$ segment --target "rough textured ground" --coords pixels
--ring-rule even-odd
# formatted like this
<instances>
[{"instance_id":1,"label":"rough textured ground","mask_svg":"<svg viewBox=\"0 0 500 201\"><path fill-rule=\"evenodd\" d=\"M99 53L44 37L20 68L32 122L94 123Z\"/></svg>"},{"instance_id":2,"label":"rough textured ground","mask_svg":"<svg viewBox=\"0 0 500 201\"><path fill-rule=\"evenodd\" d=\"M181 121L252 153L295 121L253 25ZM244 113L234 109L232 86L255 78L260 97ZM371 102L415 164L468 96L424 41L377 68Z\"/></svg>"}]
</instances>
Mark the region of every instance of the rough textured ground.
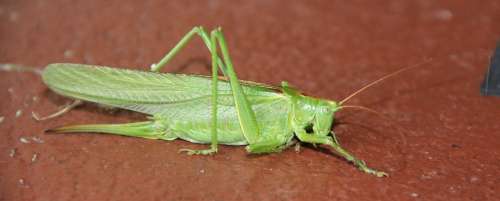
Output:
<instances>
[{"instance_id":1,"label":"rough textured ground","mask_svg":"<svg viewBox=\"0 0 500 201\"><path fill-rule=\"evenodd\" d=\"M218 155L207 157L194 157L176 153L178 149L204 147L181 141L169 142L93 134L67 135L45 135L43 130L57 126L77 123L126 122L144 119L142 115L121 111L110 113L92 106L81 107L60 118L41 122L34 121L30 116L32 110L46 115L69 101L47 90L38 76L30 73L0 72L0 115L6 117L0 125L0 200L293 200L499 200L500 167L500 98L479 96L479 87L491 53L500 35L500 2L496 0L483 1L429 0L403 1L398 0L382 1L181 1L169 2L157 0L141 1L36 1L2 0L0 4L0 63L15 63L40 68L52 62L72 62L144 69L158 60L195 24L210 27L221 25L224 29L238 74L243 79L273 84L286 79L309 95L338 100L371 81L395 70L433 58L432 62L388 80L355 98L351 103L371 107L389 117L388 121L367 113L352 110L340 112L335 130L344 146L372 166L390 172L389 178L377 178L359 172L348 163L329 152L306 147L298 154L291 149L279 154L248 156L242 147L221 147ZM187 64L186 73L208 73L201 63L209 60L206 48L197 39L171 64L171 70ZM393 124L397 124L408 131L398 130ZM23 111L16 119L15 112Z\"/></svg>"}]
</instances>

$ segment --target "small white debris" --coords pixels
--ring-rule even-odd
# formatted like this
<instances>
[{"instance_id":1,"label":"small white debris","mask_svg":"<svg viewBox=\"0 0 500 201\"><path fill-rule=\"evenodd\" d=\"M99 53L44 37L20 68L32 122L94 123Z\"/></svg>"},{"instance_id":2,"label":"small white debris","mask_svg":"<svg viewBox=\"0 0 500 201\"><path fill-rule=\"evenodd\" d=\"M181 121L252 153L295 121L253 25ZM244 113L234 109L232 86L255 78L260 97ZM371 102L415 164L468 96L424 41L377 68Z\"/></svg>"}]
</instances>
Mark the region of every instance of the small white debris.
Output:
<instances>
[{"instance_id":1,"label":"small white debris","mask_svg":"<svg viewBox=\"0 0 500 201\"><path fill-rule=\"evenodd\" d=\"M205 171L206 170L202 169L200 171L201 174L205 173Z\"/></svg>"},{"instance_id":2,"label":"small white debris","mask_svg":"<svg viewBox=\"0 0 500 201\"><path fill-rule=\"evenodd\" d=\"M10 12L9 15L9 20L12 22L14 22L18 20L19 16L19 14L17 12L13 11L14 12Z\"/></svg>"},{"instance_id":3,"label":"small white debris","mask_svg":"<svg viewBox=\"0 0 500 201\"><path fill-rule=\"evenodd\" d=\"M449 192L453 193L457 193L457 189L453 186L451 186L447 189L449 189Z\"/></svg>"},{"instance_id":4,"label":"small white debris","mask_svg":"<svg viewBox=\"0 0 500 201\"><path fill-rule=\"evenodd\" d=\"M35 96L32 97L33 102L37 102L39 99L39 97Z\"/></svg>"},{"instance_id":5,"label":"small white debris","mask_svg":"<svg viewBox=\"0 0 500 201\"><path fill-rule=\"evenodd\" d=\"M18 180L19 184L21 185L25 185L25 180L21 178L21 179Z\"/></svg>"},{"instance_id":6,"label":"small white debris","mask_svg":"<svg viewBox=\"0 0 500 201\"><path fill-rule=\"evenodd\" d=\"M479 177L475 176L473 176L470 178L470 182L472 183L476 183L475 182L479 181Z\"/></svg>"},{"instance_id":7,"label":"small white debris","mask_svg":"<svg viewBox=\"0 0 500 201\"><path fill-rule=\"evenodd\" d=\"M156 66L156 64L154 63L150 65L150 69L153 70Z\"/></svg>"},{"instance_id":8,"label":"small white debris","mask_svg":"<svg viewBox=\"0 0 500 201\"><path fill-rule=\"evenodd\" d=\"M70 50L65 50L64 53L64 58L72 58L74 55L74 51Z\"/></svg>"},{"instance_id":9,"label":"small white debris","mask_svg":"<svg viewBox=\"0 0 500 201\"><path fill-rule=\"evenodd\" d=\"M410 196L415 198L419 196L419 194L414 192L413 191L410 195Z\"/></svg>"},{"instance_id":10,"label":"small white debris","mask_svg":"<svg viewBox=\"0 0 500 201\"><path fill-rule=\"evenodd\" d=\"M0 64L0 70L5 71L11 71L12 67L10 64Z\"/></svg>"},{"instance_id":11,"label":"small white debris","mask_svg":"<svg viewBox=\"0 0 500 201\"><path fill-rule=\"evenodd\" d=\"M35 136L34 135L31 139L35 142L40 144L45 142L44 141L44 140L39 137Z\"/></svg>"},{"instance_id":12,"label":"small white debris","mask_svg":"<svg viewBox=\"0 0 500 201\"><path fill-rule=\"evenodd\" d=\"M28 138L24 137L20 137L19 140L20 142L26 144L30 143L30 140Z\"/></svg>"},{"instance_id":13,"label":"small white debris","mask_svg":"<svg viewBox=\"0 0 500 201\"><path fill-rule=\"evenodd\" d=\"M425 174L422 174L420 178L424 180L431 179L438 175L438 172L434 170L432 170L432 171L424 173Z\"/></svg>"},{"instance_id":14,"label":"small white debris","mask_svg":"<svg viewBox=\"0 0 500 201\"><path fill-rule=\"evenodd\" d=\"M10 87L9 89L8 87L8 91L11 95L14 91L14 89Z\"/></svg>"},{"instance_id":15,"label":"small white debris","mask_svg":"<svg viewBox=\"0 0 500 201\"><path fill-rule=\"evenodd\" d=\"M453 16L453 14L450 10L446 9L442 9L435 11L433 14L436 19L446 21L451 20Z\"/></svg>"},{"instance_id":16,"label":"small white debris","mask_svg":"<svg viewBox=\"0 0 500 201\"><path fill-rule=\"evenodd\" d=\"M14 148L10 150L9 157L13 158L15 155L17 150Z\"/></svg>"},{"instance_id":17,"label":"small white debris","mask_svg":"<svg viewBox=\"0 0 500 201\"><path fill-rule=\"evenodd\" d=\"M31 159L31 161L32 163L36 161L38 158L38 154L36 153L34 153Z\"/></svg>"},{"instance_id":18,"label":"small white debris","mask_svg":"<svg viewBox=\"0 0 500 201\"><path fill-rule=\"evenodd\" d=\"M5 117L4 116L0 116L0 123L2 123L4 121Z\"/></svg>"},{"instance_id":19,"label":"small white debris","mask_svg":"<svg viewBox=\"0 0 500 201\"><path fill-rule=\"evenodd\" d=\"M21 116L22 114L22 109L21 111L20 109L16 111L15 116L16 118Z\"/></svg>"}]
</instances>

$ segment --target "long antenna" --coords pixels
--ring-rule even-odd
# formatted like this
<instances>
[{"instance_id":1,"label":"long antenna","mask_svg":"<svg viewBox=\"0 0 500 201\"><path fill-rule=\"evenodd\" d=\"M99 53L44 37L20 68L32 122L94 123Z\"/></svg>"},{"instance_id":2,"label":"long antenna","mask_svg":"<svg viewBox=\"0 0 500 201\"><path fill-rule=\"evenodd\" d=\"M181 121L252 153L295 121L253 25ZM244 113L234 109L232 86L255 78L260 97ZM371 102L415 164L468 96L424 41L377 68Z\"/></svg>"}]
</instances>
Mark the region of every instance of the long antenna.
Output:
<instances>
[{"instance_id":1,"label":"long antenna","mask_svg":"<svg viewBox=\"0 0 500 201\"><path fill-rule=\"evenodd\" d=\"M359 89L338 103L341 105L353 97L367 89L376 84L386 79L396 75L402 72L418 67L424 64L426 64L432 61L432 58L430 58L420 63L404 68L401 69L382 77Z\"/></svg>"},{"instance_id":2,"label":"long antenna","mask_svg":"<svg viewBox=\"0 0 500 201\"><path fill-rule=\"evenodd\" d=\"M387 118L379 112L378 112L375 110L367 107L355 105L343 105L338 108L338 109L349 108L357 109L361 110L365 110L366 111L374 114L385 120L390 120Z\"/></svg>"}]
</instances>

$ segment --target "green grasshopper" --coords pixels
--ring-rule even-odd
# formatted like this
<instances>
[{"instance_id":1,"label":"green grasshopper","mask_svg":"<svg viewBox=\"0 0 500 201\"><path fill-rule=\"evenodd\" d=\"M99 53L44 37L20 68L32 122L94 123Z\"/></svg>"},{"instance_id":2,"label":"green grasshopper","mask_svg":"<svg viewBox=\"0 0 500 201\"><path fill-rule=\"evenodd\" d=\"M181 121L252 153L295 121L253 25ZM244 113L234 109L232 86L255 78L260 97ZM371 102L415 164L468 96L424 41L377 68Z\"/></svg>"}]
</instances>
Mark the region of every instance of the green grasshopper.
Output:
<instances>
[{"instance_id":1,"label":"green grasshopper","mask_svg":"<svg viewBox=\"0 0 500 201\"><path fill-rule=\"evenodd\" d=\"M72 132L95 132L164 140L173 140L179 138L194 143L211 144L210 148L201 150L181 149L182 153L207 155L217 153L218 144L231 145L245 145L248 152L254 154L279 152L295 143L294 136L301 142L310 143L314 145L323 144L331 147L341 156L355 165L362 171L380 177L387 176L387 173L369 168L365 163L342 148L331 129L335 113L346 106L342 104L358 93L381 79L363 88L342 101L338 102L305 96L285 82L281 82L281 88L247 81L239 81L234 70L221 28L217 28L208 33L201 27L193 27L160 62L151 66L152 72L119 69L106 67L77 64L49 64L42 73L43 82L52 90L59 94L81 101L86 101L139 112L150 115L148 121L122 124L98 124L69 126L52 129L48 131L67 133ZM196 35L200 36L211 54L212 78L204 76L164 73L157 73ZM73 104L50 117L58 116L77 104ZM218 77L218 68L222 71L224 77ZM218 56L220 51L222 59Z\"/></svg>"}]
</instances>

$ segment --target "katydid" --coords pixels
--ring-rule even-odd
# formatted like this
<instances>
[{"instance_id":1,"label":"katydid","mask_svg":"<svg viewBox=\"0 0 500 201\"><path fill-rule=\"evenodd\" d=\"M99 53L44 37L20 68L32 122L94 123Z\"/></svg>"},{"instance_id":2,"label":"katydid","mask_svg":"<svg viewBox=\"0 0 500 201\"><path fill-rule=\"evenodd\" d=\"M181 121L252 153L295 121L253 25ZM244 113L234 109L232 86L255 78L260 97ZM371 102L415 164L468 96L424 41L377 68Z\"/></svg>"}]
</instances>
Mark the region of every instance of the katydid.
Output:
<instances>
[{"instance_id":1,"label":"katydid","mask_svg":"<svg viewBox=\"0 0 500 201\"><path fill-rule=\"evenodd\" d=\"M88 101L143 113L150 115L148 121L120 124L98 124L69 126L52 129L50 131L63 133L76 132L93 132L114 134L152 139L171 140L179 138L194 143L211 144L210 148L201 150L181 149L182 153L207 155L217 153L218 144L231 145L246 145L247 152L256 154L278 152L290 146L295 137L301 142L327 145L334 149L338 154L358 167L361 171L381 177L388 173L369 168L364 161L356 158L340 145L331 129L335 113L344 107L343 103L367 87L363 88L340 102L310 97L304 95L284 82L278 87L246 81L238 80L231 61L224 37L220 28L215 29L208 34L202 27L194 27L161 61L151 66L152 72L119 69L100 66L77 64L49 64L42 73L43 82L56 93L81 101ZM196 35L200 36L211 54L211 77L158 72ZM51 117L59 115L77 104L72 104ZM219 69L223 73L224 79L218 76ZM389 76L373 82L370 86Z\"/></svg>"}]
</instances>

